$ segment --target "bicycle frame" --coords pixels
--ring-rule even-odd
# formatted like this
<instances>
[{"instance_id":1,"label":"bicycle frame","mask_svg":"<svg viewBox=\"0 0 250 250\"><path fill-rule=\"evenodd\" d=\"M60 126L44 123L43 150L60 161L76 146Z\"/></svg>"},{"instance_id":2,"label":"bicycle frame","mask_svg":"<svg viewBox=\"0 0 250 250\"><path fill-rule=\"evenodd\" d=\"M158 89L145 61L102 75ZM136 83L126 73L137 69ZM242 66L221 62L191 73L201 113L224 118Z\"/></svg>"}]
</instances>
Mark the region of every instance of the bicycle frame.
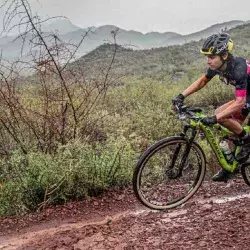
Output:
<instances>
[{"instance_id":1,"label":"bicycle frame","mask_svg":"<svg viewBox=\"0 0 250 250\"><path fill-rule=\"evenodd\" d=\"M191 128L200 129L204 134L212 149L216 156L221 167L231 172L234 172L238 165L238 163L235 159L232 163L233 164L228 163L215 138L210 127L205 125L198 121L192 120L191 118L190 125ZM228 135L233 135L233 133L226 128L218 124L216 124L212 127L214 128L221 131L221 132L223 136ZM235 155L235 156L239 153L240 149L240 146L236 146ZM200 113L195 113L196 116L201 118L205 116L204 115ZM245 126L244 128L247 132L250 130L250 126Z\"/></svg>"}]
</instances>

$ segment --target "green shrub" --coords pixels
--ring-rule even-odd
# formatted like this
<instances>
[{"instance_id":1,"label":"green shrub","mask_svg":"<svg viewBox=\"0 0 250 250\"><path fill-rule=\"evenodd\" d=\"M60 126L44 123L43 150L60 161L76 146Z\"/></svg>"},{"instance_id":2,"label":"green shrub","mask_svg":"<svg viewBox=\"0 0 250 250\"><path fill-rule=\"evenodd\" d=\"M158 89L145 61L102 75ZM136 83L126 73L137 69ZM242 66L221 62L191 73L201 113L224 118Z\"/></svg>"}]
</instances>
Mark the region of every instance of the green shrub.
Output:
<instances>
[{"instance_id":1,"label":"green shrub","mask_svg":"<svg viewBox=\"0 0 250 250\"><path fill-rule=\"evenodd\" d=\"M136 155L129 145L123 142L119 143L111 141L105 145L97 144L93 146L77 142L59 147L57 152L53 155L46 154L38 152L32 152L27 155L15 151L9 160L2 160L1 165L1 169L0 182L2 186L0 190L0 215L6 215L21 214L43 208L48 205L62 203L70 200L83 199L101 192L111 187L122 187L131 182L132 171L135 163Z\"/></svg>"}]
</instances>

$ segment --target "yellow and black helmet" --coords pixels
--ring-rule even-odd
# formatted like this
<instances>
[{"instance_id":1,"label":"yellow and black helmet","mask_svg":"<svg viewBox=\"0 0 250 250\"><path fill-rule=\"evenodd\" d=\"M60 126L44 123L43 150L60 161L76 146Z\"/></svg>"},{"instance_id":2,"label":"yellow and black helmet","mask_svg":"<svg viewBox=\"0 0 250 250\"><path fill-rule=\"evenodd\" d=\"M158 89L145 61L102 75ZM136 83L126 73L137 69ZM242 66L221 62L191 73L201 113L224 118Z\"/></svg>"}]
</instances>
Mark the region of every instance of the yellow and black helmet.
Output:
<instances>
[{"instance_id":1,"label":"yellow and black helmet","mask_svg":"<svg viewBox=\"0 0 250 250\"><path fill-rule=\"evenodd\" d=\"M225 33L221 33L219 34L215 34L208 37L205 41L201 49L200 50L201 53L205 55L222 55L228 52L232 51L233 47L233 42L230 37L229 34Z\"/></svg>"}]
</instances>

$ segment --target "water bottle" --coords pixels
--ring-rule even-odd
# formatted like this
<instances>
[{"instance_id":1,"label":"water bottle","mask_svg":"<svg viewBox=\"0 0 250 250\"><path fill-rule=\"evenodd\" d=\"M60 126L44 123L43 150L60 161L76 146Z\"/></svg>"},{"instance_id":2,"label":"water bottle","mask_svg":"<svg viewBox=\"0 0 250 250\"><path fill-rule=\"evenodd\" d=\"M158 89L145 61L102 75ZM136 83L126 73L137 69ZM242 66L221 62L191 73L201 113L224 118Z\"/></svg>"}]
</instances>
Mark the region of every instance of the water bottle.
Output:
<instances>
[{"instance_id":1,"label":"water bottle","mask_svg":"<svg viewBox=\"0 0 250 250\"><path fill-rule=\"evenodd\" d=\"M232 162L234 158L234 156L230 149L229 145L227 141L228 140L223 139L220 143L219 145L221 150L222 150L223 154L228 162Z\"/></svg>"}]
</instances>

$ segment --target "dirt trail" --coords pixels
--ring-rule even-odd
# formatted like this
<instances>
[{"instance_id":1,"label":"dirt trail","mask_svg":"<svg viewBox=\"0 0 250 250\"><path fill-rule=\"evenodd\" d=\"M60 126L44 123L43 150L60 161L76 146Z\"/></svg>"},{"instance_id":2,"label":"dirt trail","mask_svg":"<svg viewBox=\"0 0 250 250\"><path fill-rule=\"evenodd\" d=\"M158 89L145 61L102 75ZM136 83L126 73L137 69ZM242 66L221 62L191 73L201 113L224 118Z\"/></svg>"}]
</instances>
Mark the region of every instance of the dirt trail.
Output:
<instances>
[{"instance_id":1,"label":"dirt trail","mask_svg":"<svg viewBox=\"0 0 250 250\"><path fill-rule=\"evenodd\" d=\"M217 184L206 181L198 193L187 203L176 209L163 212L152 211L142 206L135 200L132 190L128 189L108 192L101 197L88 201L71 203L64 206L59 206L53 209L49 209L42 213L22 217L0 218L0 249L55 249L59 250L80 249L152 249L249 249L250 237L250 212L250 189L241 179L232 180L227 184Z\"/></svg>"}]
</instances>

